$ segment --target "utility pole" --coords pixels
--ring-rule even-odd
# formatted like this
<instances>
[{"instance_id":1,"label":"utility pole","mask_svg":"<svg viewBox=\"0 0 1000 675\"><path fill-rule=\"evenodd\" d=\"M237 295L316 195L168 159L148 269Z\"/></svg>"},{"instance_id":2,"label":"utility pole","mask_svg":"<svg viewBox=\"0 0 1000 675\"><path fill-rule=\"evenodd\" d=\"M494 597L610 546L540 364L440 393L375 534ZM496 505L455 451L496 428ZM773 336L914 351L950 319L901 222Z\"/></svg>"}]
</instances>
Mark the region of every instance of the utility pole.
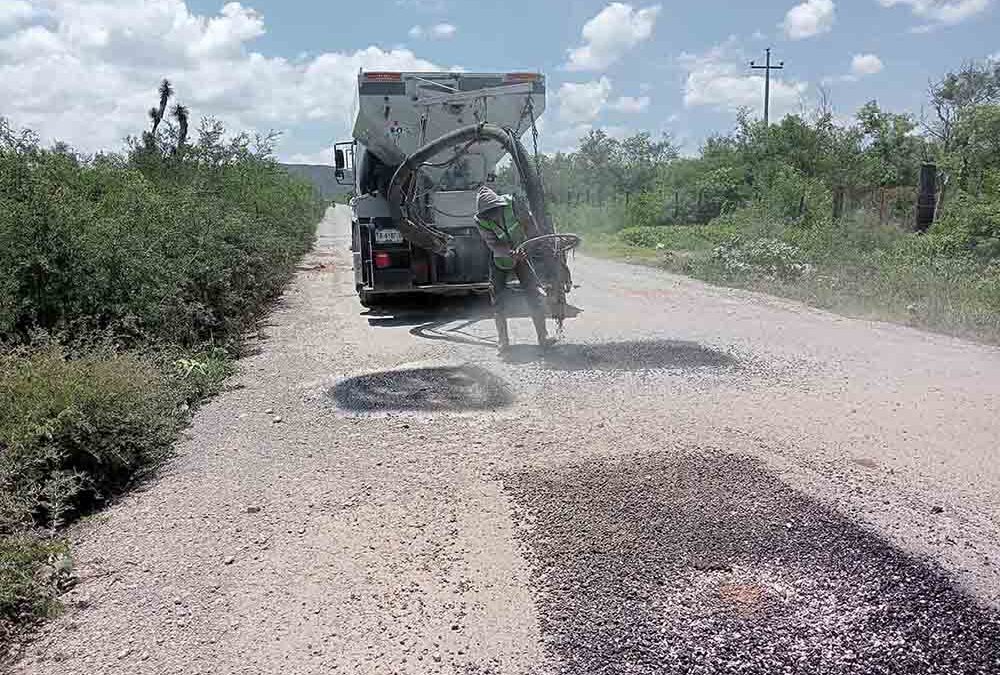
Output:
<instances>
[{"instance_id":1,"label":"utility pole","mask_svg":"<svg viewBox=\"0 0 1000 675\"><path fill-rule=\"evenodd\" d=\"M765 71L764 117L765 126L769 126L769 110L770 88L770 72L773 70L782 70L785 64L781 60L777 66L771 65L771 48L766 48L766 60L765 65L761 66L755 64L755 60L750 62L750 69L761 69Z\"/></svg>"}]
</instances>

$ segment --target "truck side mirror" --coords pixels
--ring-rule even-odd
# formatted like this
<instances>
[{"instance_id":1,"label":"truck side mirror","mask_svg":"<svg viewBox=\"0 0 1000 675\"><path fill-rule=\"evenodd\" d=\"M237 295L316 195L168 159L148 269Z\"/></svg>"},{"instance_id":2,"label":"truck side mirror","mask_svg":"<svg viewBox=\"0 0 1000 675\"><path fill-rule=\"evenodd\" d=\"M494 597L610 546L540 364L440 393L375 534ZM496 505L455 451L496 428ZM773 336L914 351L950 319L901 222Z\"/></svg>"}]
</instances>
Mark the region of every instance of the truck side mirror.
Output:
<instances>
[{"instance_id":1,"label":"truck side mirror","mask_svg":"<svg viewBox=\"0 0 1000 675\"><path fill-rule=\"evenodd\" d=\"M335 150L335 167L337 171L337 175L340 177L343 177L343 171L346 165L345 156L343 150L339 148Z\"/></svg>"}]
</instances>

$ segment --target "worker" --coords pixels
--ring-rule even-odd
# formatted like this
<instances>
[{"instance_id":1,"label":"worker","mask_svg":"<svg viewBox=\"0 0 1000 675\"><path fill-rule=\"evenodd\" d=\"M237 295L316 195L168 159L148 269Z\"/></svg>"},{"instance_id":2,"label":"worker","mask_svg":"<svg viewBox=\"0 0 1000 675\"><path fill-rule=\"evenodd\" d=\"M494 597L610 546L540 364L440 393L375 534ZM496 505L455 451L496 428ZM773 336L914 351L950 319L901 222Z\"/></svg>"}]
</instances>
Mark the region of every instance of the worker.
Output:
<instances>
[{"instance_id":1,"label":"worker","mask_svg":"<svg viewBox=\"0 0 1000 675\"><path fill-rule=\"evenodd\" d=\"M546 311L538 280L523 252L515 249L527 239L526 233L535 231L530 212L510 195L501 196L487 186L482 186L477 195L475 216L480 234L492 253L491 277L491 300L493 304L500 352L509 352L510 344L507 322L507 308L510 292L507 286L511 272L515 274L528 301L539 345L545 349L556 341L547 335Z\"/></svg>"}]
</instances>

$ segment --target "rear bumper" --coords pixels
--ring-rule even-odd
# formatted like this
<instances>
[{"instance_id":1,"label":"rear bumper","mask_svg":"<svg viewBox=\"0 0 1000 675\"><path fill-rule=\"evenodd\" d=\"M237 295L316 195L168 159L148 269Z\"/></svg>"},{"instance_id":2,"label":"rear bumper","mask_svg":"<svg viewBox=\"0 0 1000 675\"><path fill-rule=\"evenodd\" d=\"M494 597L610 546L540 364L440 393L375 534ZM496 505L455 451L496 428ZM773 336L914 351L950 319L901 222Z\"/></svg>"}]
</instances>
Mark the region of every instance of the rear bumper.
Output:
<instances>
[{"instance_id":1,"label":"rear bumper","mask_svg":"<svg viewBox=\"0 0 1000 675\"><path fill-rule=\"evenodd\" d=\"M490 282L476 282L478 283L446 284L396 287L392 288L377 288L365 287L360 289L372 296L383 296L413 294L423 294L446 295L485 292L490 289Z\"/></svg>"}]
</instances>

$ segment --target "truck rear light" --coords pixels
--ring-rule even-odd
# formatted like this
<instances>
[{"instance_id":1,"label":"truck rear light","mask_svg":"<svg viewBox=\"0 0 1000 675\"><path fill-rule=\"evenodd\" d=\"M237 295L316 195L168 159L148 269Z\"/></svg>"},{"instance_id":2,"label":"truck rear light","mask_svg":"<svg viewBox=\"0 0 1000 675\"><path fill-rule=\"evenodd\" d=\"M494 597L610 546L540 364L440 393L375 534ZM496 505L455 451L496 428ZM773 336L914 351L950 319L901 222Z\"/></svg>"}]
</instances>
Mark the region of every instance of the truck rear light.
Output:
<instances>
[{"instance_id":1,"label":"truck rear light","mask_svg":"<svg viewBox=\"0 0 1000 675\"><path fill-rule=\"evenodd\" d=\"M387 268L392 266L392 262L390 254L386 252L376 252L374 255L374 259L375 267L379 269Z\"/></svg>"},{"instance_id":2,"label":"truck rear light","mask_svg":"<svg viewBox=\"0 0 1000 675\"><path fill-rule=\"evenodd\" d=\"M398 72L367 72L363 74L363 78L367 81L386 81L397 82L402 80L402 74Z\"/></svg>"},{"instance_id":3,"label":"truck rear light","mask_svg":"<svg viewBox=\"0 0 1000 675\"><path fill-rule=\"evenodd\" d=\"M528 82L537 80L541 77L538 73L518 72L514 72L505 74L505 81L510 82Z\"/></svg>"}]
</instances>

